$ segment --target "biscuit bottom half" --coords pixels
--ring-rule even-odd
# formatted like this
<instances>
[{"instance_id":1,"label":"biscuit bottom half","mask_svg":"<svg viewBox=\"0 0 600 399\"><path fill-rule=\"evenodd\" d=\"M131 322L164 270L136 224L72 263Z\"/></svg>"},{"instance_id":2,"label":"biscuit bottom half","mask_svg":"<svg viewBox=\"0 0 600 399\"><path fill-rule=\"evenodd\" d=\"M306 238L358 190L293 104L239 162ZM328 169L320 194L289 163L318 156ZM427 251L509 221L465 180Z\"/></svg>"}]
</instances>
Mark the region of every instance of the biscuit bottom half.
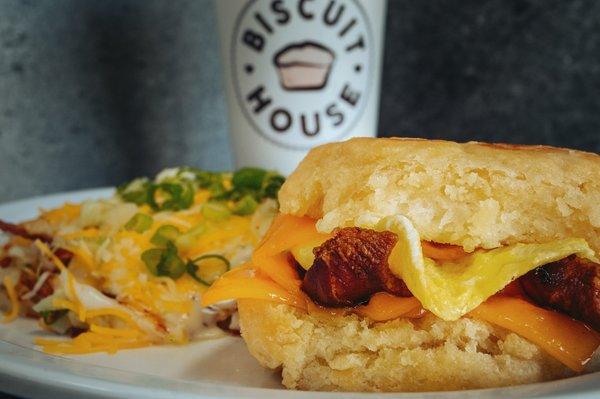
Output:
<instances>
[{"instance_id":1,"label":"biscuit bottom half","mask_svg":"<svg viewBox=\"0 0 600 399\"><path fill-rule=\"evenodd\" d=\"M283 385L291 389L326 391L438 391L496 387L538 382L561 378L573 374L566 367L546 354L542 349L516 334L485 322L465 317L450 323L430 314L420 319L401 319L376 323L352 314L338 315L308 313L289 306L262 300L245 299L239 301L240 323L243 337L251 354L264 366L273 369L281 369Z\"/></svg>"}]
</instances>

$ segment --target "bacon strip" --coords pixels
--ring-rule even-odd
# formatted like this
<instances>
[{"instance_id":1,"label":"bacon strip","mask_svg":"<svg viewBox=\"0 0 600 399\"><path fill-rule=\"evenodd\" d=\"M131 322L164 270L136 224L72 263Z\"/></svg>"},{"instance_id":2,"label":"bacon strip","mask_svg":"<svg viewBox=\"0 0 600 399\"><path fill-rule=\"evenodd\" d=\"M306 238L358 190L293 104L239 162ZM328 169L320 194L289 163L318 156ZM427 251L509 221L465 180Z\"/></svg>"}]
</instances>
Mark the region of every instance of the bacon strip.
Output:
<instances>
[{"instance_id":1,"label":"bacon strip","mask_svg":"<svg viewBox=\"0 0 600 399\"><path fill-rule=\"evenodd\" d=\"M521 285L526 294L541 306L552 308L567 314L576 319L587 323L596 330L600 332L600 265L573 255L562 260L536 268L520 278Z\"/></svg>"},{"instance_id":2,"label":"bacon strip","mask_svg":"<svg viewBox=\"0 0 600 399\"><path fill-rule=\"evenodd\" d=\"M378 232L371 230L351 227L338 230L333 238L329 240L314 250L315 260L312 266L305 274L302 285L303 290L318 304L330 307L339 307L354 306L368 301L374 293L384 291L397 296L412 296L404 282L393 275L388 266L387 260L397 240L396 235L390 232Z\"/></svg>"},{"instance_id":3,"label":"bacon strip","mask_svg":"<svg viewBox=\"0 0 600 399\"><path fill-rule=\"evenodd\" d=\"M0 220L0 230L10 234L22 237L27 239L34 240L39 240L46 243L52 243L52 237L46 234L37 234L28 232L23 226L15 224L10 223Z\"/></svg>"},{"instance_id":4,"label":"bacon strip","mask_svg":"<svg viewBox=\"0 0 600 399\"><path fill-rule=\"evenodd\" d=\"M19 286L21 289L19 293L19 297L21 297L29 292L33 290L38 280L38 276L25 273L21 273L19 280ZM45 280L43 284L36 293L30 300L34 304L36 304L43 299L53 294L54 290L52 283L52 276L51 276Z\"/></svg>"},{"instance_id":5,"label":"bacon strip","mask_svg":"<svg viewBox=\"0 0 600 399\"><path fill-rule=\"evenodd\" d=\"M25 227L15 224L10 223L0 220L0 231L3 231L13 235L19 236L31 240L39 240L43 242L48 244L52 243L53 239L50 235L44 234L38 233L40 234L32 233L28 232ZM71 261L74 256L72 252L67 250L63 248L59 248L54 251L54 253L66 266ZM2 267L7 259L10 264L10 258L6 258L5 258L0 262L0 267Z\"/></svg>"},{"instance_id":6,"label":"bacon strip","mask_svg":"<svg viewBox=\"0 0 600 399\"><path fill-rule=\"evenodd\" d=\"M68 266L68 265L73 258L74 257L74 253L70 251L63 248L57 248L54 252L54 253L57 257L64 265Z\"/></svg>"}]
</instances>

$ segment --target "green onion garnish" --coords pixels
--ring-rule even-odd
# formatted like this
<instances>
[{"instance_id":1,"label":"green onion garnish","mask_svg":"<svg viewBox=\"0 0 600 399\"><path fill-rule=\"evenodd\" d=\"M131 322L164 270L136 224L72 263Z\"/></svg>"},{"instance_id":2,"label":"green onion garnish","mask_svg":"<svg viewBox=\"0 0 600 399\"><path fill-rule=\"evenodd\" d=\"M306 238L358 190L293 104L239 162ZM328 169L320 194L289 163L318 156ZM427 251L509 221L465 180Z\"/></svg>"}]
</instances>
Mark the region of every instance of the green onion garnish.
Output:
<instances>
[{"instance_id":1,"label":"green onion garnish","mask_svg":"<svg viewBox=\"0 0 600 399\"><path fill-rule=\"evenodd\" d=\"M66 309L59 309L57 310L50 310L42 311L38 312L39 314L43 319L45 324L47 325L51 325L56 322L56 321L62 317L67 314L68 310Z\"/></svg>"},{"instance_id":2,"label":"green onion garnish","mask_svg":"<svg viewBox=\"0 0 600 399\"><path fill-rule=\"evenodd\" d=\"M256 209L258 202L250 195L246 195L237 202L233 208L232 212L237 215L241 215L243 216L252 214Z\"/></svg>"},{"instance_id":3,"label":"green onion garnish","mask_svg":"<svg viewBox=\"0 0 600 399\"><path fill-rule=\"evenodd\" d=\"M223 256L216 254L206 254L187 262L186 266L186 270L189 275L197 281L207 286L211 285L220 277L225 273L230 270L230 262Z\"/></svg>"},{"instance_id":4,"label":"green onion garnish","mask_svg":"<svg viewBox=\"0 0 600 399\"><path fill-rule=\"evenodd\" d=\"M142 259L151 273L157 276L167 276L177 280L186 270L186 266L185 264L178 255L176 246L169 240L166 244L166 248L155 248L144 251L141 256Z\"/></svg>"},{"instance_id":5,"label":"green onion garnish","mask_svg":"<svg viewBox=\"0 0 600 399\"><path fill-rule=\"evenodd\" d=\"M232 180L232 183L235 189L240 190L257 190L261 189L262 185L264 179L267 174L267 170L256 168L243 168L234 173Z\"/></svg>"},{"instance_id":6,"label":"green onion garnish","mask_svg":"<svg viewBox=\"0 0 600 399\"><path fill-rule=\"evenodd\" d=\"M124 226L126 230L133 231L140 233L143 233L151 227L153 223L153 218L146 214L140 213L136 213Z\"/></svg>"},{"instance_id":7,"label":"green onion garnish","mask_svg":"<svg viewBox=\"0 0 600 399\"><path fill-rule=\"evenodd\" d=\"M159 227L151 238L150 242L158 246L164 246L170 241L175 241L180 234L179 230L176 226L170 225L164 225Z\"/></svg>"},{"instance_id":8,"label":"green onion garnish","mask_svg":"<svg viewBox=\"0 0 600 399\"><path fill-rule=\"evenodd\" d=\"M230 210L228 208L225 204L214 202L206 202L202 207L202 213L205 218L210 221L219 221L227 219L231 214Z\"/></svg>"},{"instance_id":9,"label":"green onion garnish","mask_svg":"<svg viewBox=\"0 0 600 399\"><path fill-rule=\"evenodd\" d=\"M177 253L177 249L172 242L168 242L166 252L164 258L160 264L159 262L158 269L159 275L163 275L168 276L174 279L179 278L185 271L185 265Z\"/></svg>"},{"instance_id":10,"label":"green onion garnish","mask_svg":"<svg viewBox=\"0 0 600 399\"><path fill-rule=\"evenodd\" d=\"M118 187L117 190L118 195L124 200L128 202L132 202L139 205L149 203L150 199L150 191L152 184L147 178L137 178L129 182L124 184Z\"/></svg>"},{"instance_id":11,"label":"green onion garnish","mask_svg":"<svg viewBox=\"0 0 600 399\"><path fill-rule=\"evenodd\" d=\"M194 189L191 183L187 182L164 182L166 183L154 184L150 190L150 205L153 209L158 211L171 210L175 211L189 208L193 204L194 196Z\"/></svg>"},{"instance_id":12,"label":"green onion garnish","mask_svg":"<svg viewBox=\"0 0 600 399\"><path fill-rule=\"evenodd\" d=\"M154 275L158 275L158 266L161 261L163 254L164 250L160 248L155 248L144 251L141 255L141 258L150 272L150 273Z\"/></svg>"},{"instance_id":13,"label":"green onion garnish","mask_svg":"<svg viewBox=\"0 0 600 399\"><path fill-rule=\"evenodd\" d=\"M155 211L176 211L190 208L193 204L196 190L208 190L210 194L209 200L213 202L234 203L229 211L241 215L246 215L255 211L251 199L258 204L266 198L276 199L279 190L284 181L284 177L274 172L258 168L243 168L232 174L221 172L211 172L189 167L182 167L164 177L159 180L151 181L146 178L139 178L118 187L117 194L125 201L140 205L147 204ZM214 215L210 214L211 210L209 208L207 219L224 217L225 213L218 212ZM226 188L226 183L231 177L231 188Z\"/></svg>"},{"instance_id":14,"label":"green onion garnish","mask_svg":"<svg viewBox=\"0 0 600 399\"><path fill-rule=\"evenodd\" d=\"M273 172L269 172L265 178L262 185L261 192L263 196L268 198L277 199L278 192L285 181L284 177L278 174Z\"/></svg>"}]
</instances>

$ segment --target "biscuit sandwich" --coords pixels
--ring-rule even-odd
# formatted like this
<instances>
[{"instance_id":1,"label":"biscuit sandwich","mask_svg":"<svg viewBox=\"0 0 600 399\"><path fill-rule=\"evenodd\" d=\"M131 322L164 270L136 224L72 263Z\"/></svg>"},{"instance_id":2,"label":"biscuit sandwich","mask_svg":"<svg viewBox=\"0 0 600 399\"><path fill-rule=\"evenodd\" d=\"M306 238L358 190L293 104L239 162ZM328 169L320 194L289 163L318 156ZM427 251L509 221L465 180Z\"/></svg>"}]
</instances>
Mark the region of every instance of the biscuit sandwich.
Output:
<instances>
[{"instance_id":1,"label":"biscuit sandwich","mask_svg":"<svg viewBox=\"0 0 600 399\"><path fill-rule=\"evenodd\" d=\"M203 297L204 306L237 298L241 331L250 352L263 366L282 371L282 382L289 389L356 391L434 391L496 387L551 380L593 371L594 352L600 344L600 267L597 256L600 246L600 155L571 150L539 146L521 146L408 139L380 139L360 138L313 148L288 179L279 193L280 212L249 263L222 276Z\"/></svg>"}]
</instances>

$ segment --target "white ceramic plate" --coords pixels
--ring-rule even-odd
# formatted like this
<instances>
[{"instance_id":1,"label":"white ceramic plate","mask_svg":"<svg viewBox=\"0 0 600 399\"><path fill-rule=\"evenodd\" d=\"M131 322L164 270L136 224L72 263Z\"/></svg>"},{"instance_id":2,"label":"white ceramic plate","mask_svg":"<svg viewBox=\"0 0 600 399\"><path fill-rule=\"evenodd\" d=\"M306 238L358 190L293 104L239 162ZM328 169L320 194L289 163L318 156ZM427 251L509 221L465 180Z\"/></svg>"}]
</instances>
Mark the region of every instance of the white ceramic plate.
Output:
<instances>
[{"instance_id":1,"label":"white ceramic plate","mask_svg":"<svg viewBox=\"0 0 600 399\"><path fill-rule=\"evenodd\" d=\"M79 356L50 356L40 352L32 344L34 336L41 333L33 320L19 320L9 324L0 324L0 392L5 392L29 398L123 398L237 398L294 399L298 398L319 399L339 397L363 399L372 398L372 394L343 394L285 391L280 384L280 376L273 372L261 368L248 353L241 338L231 337L195 343L185 346L164 346L123 351L113 355L98 354ZM547 383L526 385L508 388L446 393L404 394L387 394L378 396L405 398L411 397L494 398L525 397L566 397L579 399L600 397L600 372L584 376ZM67 201L78 202L85 199L105 197L111 195L111 189L96 189L34 198L0 205L0 219L16 222L35 217L39 208L52 208Z\"/></svg>"}]
</instances>

